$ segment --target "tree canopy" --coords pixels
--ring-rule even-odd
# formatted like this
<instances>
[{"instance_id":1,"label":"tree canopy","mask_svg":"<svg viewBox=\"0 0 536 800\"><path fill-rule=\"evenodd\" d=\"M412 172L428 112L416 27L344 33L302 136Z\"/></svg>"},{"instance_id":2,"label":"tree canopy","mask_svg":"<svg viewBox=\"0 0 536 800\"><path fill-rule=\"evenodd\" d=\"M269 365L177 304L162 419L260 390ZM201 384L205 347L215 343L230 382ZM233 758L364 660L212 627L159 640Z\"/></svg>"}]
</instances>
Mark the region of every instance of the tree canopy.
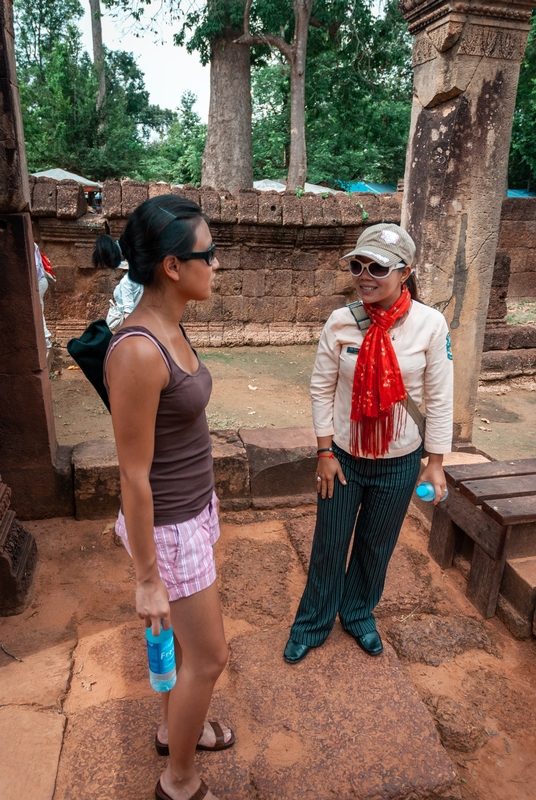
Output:
<instances>
[{"instance_id":1,"label":"tree canopy","mask_svg":"<svg viewBox=\"0 0 536 800\"><path fill-rule=\"evenodd\" d=\"M524 59L521 66L513 123L509 165L509 184L510 188L527 189L536 192L536 9L532 13L531 29Z\"/></svg>"},{"instance_id":2,"label":"tree canopy","mask_svg":"<svg viewBox=\"0 0 536 800\"><path fill-rule=\"evenodd\" d=\"M15 0L15 42L18 76L29 170L34 171L59 166L97 180L128 175L136 169L152 134L166 130L176 117L172 112L150 104L143 77L131 53L105 50L106 94L104 105L97 111L96 103L98 80L90 57L82 48L80 31L77 23L83 13L79 0Z\"/></svg>"}]
</instances>

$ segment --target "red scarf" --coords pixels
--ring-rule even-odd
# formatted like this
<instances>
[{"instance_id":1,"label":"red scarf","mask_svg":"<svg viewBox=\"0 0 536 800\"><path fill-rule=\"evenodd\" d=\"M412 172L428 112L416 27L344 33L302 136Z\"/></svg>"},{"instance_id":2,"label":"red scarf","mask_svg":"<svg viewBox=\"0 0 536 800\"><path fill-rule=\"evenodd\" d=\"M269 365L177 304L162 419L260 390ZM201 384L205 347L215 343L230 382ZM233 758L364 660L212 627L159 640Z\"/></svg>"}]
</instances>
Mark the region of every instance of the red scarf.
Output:
<instances>
[{"instance_id":1,"label":"red scarf","mask_svg":"<svg viewBox=\"0 0 536 800\"><path fill-rule=\"evenodd\" d=\"M376 458L388 452L390 442L400 434L402 420L401 407L396 405L407 398L407 394L396 355L388 332L395 322L409 311L411 303L411 297L407 287L403 286L401 295L389 309L385 310L376 304L363 304L372 323L366 334L358 355L354 376L351 413L351 436L350 447L352 455Z\"/></svg>"}]
</instances>

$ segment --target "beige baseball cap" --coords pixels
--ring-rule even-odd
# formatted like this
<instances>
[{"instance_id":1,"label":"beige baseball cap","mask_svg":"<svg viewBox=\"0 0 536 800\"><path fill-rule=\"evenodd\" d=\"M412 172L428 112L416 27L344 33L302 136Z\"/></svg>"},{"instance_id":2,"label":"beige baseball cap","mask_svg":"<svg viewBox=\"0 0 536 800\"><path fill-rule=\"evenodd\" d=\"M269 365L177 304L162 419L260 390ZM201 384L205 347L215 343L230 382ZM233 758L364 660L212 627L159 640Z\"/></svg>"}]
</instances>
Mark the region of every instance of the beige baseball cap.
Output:
<instances>
[{"instance_id":1,"label":"beige baseball cap","mask_svg":"<svg viewBox=\"0 0 536 800\"><path fill-rule=\"evenodd\" d=\"M408 265L412 265L414 260L416 247L412 238L405 230L396 224L382 223L367 227L357 241L356 248L342 258L349 258L355 256L363 256L369 258L386 267L393 266L401 261Z\"/></svg>"}]
</instances>

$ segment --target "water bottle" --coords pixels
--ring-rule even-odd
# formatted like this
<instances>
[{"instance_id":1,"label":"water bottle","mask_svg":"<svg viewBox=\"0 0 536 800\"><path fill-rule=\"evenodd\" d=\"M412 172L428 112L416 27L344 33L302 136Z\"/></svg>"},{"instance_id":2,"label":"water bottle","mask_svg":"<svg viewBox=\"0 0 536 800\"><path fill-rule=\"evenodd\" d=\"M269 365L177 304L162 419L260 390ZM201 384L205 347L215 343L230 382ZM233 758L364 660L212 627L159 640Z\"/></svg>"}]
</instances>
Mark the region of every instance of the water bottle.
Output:
<instances>
[{"instance_id":1,"label":"water bottle","mask_svg":"<svg viewBox=\"0 0 536 800\"><path fill-rule=\"evenodd\" d=\"M418 497L425 502L432 502L435 498L435 490L433 485L429 482L423 482L418 484L415 491ZM447 498L448 494L448 488L447 488L444 495L439 502L443 502Z\"/></svg>"},{"instance_id":2,"label":"water bottle","mask_svg":"<svg viewBox=\"0 0 536 800\"><path fill-rule=\"evenodd\" d=\"M172 689L176 681L176 667L173 632L171 627L165 631L162 626L158 636L153 636L151 626L146 629L146 641L148 654L150 682L153 689L159 692L166 692Z\"/></svg>"}]
</instances>

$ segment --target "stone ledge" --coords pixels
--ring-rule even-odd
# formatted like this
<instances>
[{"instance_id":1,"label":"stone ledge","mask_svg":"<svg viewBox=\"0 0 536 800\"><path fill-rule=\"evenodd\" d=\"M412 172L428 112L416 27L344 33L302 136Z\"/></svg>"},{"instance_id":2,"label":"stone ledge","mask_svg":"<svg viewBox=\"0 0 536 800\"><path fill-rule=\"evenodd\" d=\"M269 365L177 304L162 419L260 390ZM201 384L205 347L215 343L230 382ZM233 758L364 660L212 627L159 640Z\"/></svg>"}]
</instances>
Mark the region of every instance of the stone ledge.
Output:
<instances>
[{"instance_id":1,"label":"stone ledge","mask_svg":"<svg viewBox=\"0 0 536 800\"><path fill-rule=\"evenodd\" d=\"M536 347L522 350L499 350L484 352L482 358L480 379L484 381L492 381L499 380L526 375L532 375L536 374Z\"/></svg>"},{"instance_id":2,"label":"stone ledge","mask_svg":"<svg viewBox=\"0 0 536 800\"><path fill-rule=\"evenodd\" d=\"M289 428L285 429L243 429L239 432L228 430L211 431L213 447L215 486L223 510L240 510L253 506L257 508L270 508L314 503L316 499L312 477L316 466L316 439L312 428ZM120 497L119 465L114 441L97 440L80 443L74 447L72 461L74 476L75 513L77 519L99 519L116 515L119 507Z\"/></svg>"}]
</instances>

